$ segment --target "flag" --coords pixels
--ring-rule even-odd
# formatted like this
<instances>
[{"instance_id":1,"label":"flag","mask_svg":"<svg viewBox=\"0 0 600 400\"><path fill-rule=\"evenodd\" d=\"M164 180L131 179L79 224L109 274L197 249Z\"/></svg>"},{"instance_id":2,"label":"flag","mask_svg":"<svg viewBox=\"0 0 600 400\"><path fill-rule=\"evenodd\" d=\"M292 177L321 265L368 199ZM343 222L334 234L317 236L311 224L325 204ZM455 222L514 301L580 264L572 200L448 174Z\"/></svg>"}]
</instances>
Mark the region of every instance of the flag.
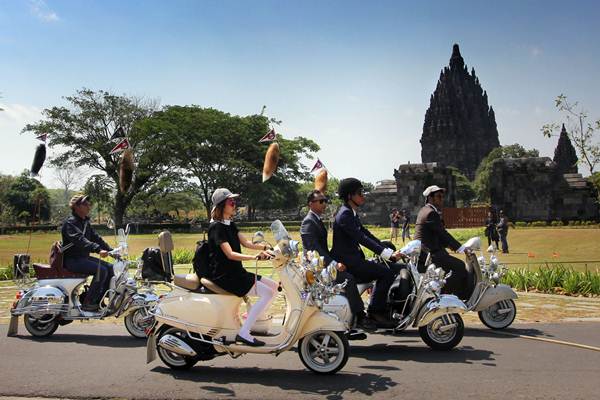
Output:
<instances>
[{"instance_id":1,"label":"flag","mask_svg":"<svg viewBox=\"0 0 600 400\"><path fill-rule=\"evenodd\" d=\"M560 254L559 253L555 251L554 253L553 251L552 257L555 258L559 258L560 256Z\"/></svg>"},{"instance_id":2,"label":"flag","mask_svg":"<svg viewBox=\"0 0 600 400\"><path fill-rule=\"evenodd\" d=\"M123 138L125 137L125 133L123 128L122 127L118 127L114 132L110 139L111 140L113 140L119 138Z\"/></svg>"},{"instance_id":3,"label":"flag","mask_svg":"<svg viewBox=\"0 0 600 400\"><path fill-rule=\"evenodd\" d=\"M311 170L310 173L313 173L318 171L323 168L325 168L324 164L319 160L321 159L317 159L316 163L315 164Z\"/></svg>"},{"instance_id":4,"label":"flag","mask_svg":"<svg viewBox=\"0 0 600 400\"><path fill-rule=\"evenodd\" d=\"M535 258L535 254L531 252L528 252L528 258Z\"/></svg>"},{"instance_id":5,"label":"flag","mask_svg":"<svg viewBox=\"0 0 600 400\"><path fill-rule=\"evenodd\" d=\"M129 143L127 138L126 138L121 141L111 150L109 154L113 154L122 151L131 147Z\"/></svg>"},{"instance_id":6,"label":"flag","mask_svg":"<svg viewBox=\"0 0 600 400\"><path fill-rule=\"evenodd\" d=\"M276 139L276 133L273 127L268 133L259 140L259 143L272 141Z\"/></svg>"},{"instance_id":7,"label":"flag","mask_svg":"<svg viewBox=\"0 0 600 400\"><path fill-rule=\"evenodd\" d=\"M36 139L40 140L44 142L46 142L47 138L47 133L46 133L36 136Z\"/></svg>"}]
</instances>

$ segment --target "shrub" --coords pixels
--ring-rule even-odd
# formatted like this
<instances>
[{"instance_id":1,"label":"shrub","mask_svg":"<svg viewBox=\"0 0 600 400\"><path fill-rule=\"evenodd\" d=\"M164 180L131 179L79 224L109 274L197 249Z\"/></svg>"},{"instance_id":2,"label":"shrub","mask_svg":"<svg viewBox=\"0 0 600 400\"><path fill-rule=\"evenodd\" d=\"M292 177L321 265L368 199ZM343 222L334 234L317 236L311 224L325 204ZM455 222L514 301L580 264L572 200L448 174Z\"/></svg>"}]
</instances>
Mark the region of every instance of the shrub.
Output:
<instances>
[{"instance_id":1,"label":"shrub","mask_svg":"<svg viewBox=\"0 0 600 400\"><path fill-rule=\"evenodd\" d=\"M553 220L555 221L551 221L550 226L564 226L563 222L559 220Z\"/></svg>"},{"instance_id":2,"label":"shrub","mask_svg":"<svg viewBox=\"0 0 600 400\"><path fill-rule=\"evenodd\" d=\"M536 227L542 227L547 226L547 222L545 221L534 221L530 222L529 226Z\"/></svg>"},{"instance_id":3,"label":"shrub","mask_svg":"<svg viewBox=\"0 0 600 400\"><path fill-rule=\"evenodd\" d=\"M194 256L194 251L189 249L176 249L172 252L173 262L175 264L191 264Z\"/></svg>"},{"instance_id":4,"label":"shrub","mask_svg":"<svg viewBox=\"0 0 600 400\"><path fill-rule=\"evenodd\" d=\"M515 227L526 227L527 225L527 223L523 221L518 221L514 223Z\"/></svg>"}]
</instances>

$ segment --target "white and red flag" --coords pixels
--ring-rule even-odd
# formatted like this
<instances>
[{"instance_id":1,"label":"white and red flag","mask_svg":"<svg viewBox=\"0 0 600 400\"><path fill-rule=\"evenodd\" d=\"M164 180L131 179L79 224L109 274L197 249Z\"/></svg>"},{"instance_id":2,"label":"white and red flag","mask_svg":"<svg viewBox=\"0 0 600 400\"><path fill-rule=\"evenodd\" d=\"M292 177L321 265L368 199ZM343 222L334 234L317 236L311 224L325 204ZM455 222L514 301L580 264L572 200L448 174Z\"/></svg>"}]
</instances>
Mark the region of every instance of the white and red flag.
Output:
<instances>
[{"instance_id":1,"label":"white and red flag","mask_svg":"<svg viewBox=\"0 0 600 400\"><path fill-rule=\"evenodd\" d=\"M37 136L36 135L36 139L37 139L44 142L45 143L47 139L47 135L49 134L45 133Z\"/></svg>"},{"instance_id":2,"label":"white and red flag","mask_svg":"<svg viewBox=\"0 0 600 400\"><path fill-rule=\"evenodd\" d=\"M325 168L324 164L322 163L320 159L317 159L316 163L315 164L311 170L310 173L314 173L319 171L320 170Z\"/></svg>"},{"instance_id":3,"label":"white and red flag","mask_svg":"<svg viewBox=\"0 0 600 400\"><path fill-rule=\"evenodd\" d=\"M274 141L276 138L276 133L273 127L268 133L259 140L259 143Z\"/></svg>"},{"instance_id":4,"label":"white and red flag","mask_svg":"<svg viewBox=\"0 0 600 400\"><path fill-rule=\"evenodd\" d=\"M120 152L131 147L127 138L125 138L116 145L110 152L110 154L112 154Z\"/></svg>"},{"instance_id":5,"label":"white and red flag","mask_svg":"<svg viewBox=\"0 0 600 400\"><path fill-rule=\"evenodd\" d=\"M123 138L126 136L123 128L122 127L118 127L114 132L111 137L110 140L118 139L119 138Z\"/></svg>"}]
</instances>

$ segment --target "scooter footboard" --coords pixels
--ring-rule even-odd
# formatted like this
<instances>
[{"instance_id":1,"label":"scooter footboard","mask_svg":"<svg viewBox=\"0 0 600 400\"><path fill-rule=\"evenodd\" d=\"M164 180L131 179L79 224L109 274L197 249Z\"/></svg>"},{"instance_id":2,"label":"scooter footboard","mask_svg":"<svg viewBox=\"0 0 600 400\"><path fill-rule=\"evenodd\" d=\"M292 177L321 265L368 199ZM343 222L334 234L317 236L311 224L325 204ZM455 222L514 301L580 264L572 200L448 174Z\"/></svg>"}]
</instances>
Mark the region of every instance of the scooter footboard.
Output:
<instances>
[{"instance_id":1,"label":"scooter footboard","mask_svg":"<svg viewBox=\"0 0 600 400\"><path fill-rule=\"evenodd\" d=\"M515 299L518 297L517 295L511 287L505 284L499 284L494 287L489 287L473 311L480 311L486 309L492 305L502 300Z\"/></svg>"},{"instance_id":2,"label":"scooter footboard","mask_svg":"<svg viewBox=\"0 0 600 400\"><path fill-rule=\"evenodd\" d=\"M420 327L425 326L441 316L448 314L459 314L467 312L467 307L456 295L447 295L447 294L431 300L423 306L419 312L418 316L415 320L415 326Z\"/></svg>"}]
</instances>

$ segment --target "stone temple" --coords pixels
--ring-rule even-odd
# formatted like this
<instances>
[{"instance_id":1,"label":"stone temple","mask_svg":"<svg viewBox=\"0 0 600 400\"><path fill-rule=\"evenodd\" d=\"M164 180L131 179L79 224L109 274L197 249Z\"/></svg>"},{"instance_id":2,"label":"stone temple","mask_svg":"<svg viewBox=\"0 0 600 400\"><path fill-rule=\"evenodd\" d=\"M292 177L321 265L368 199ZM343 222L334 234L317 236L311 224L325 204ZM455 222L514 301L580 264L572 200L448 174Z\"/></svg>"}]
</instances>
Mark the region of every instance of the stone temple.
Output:
<instances>
[{"instance_id":1,"label":"stone temple","mask_svg":"<svg viewBox=\"0 0 600 400\"><path fill-rule=\"evenodd\" d=\"M498 133L493 108L489 106L487 94L482 88L473 68L470 73L460 53L458 44L454 44L449 66L442 70L435 90L430 99L430 105L425 115L421 140L421 158L423 163L437 162L444 165L456 167L471 180L475 177L475 172L481 161L492 149L499 146Z\"/></svg>"}]
</instances>

